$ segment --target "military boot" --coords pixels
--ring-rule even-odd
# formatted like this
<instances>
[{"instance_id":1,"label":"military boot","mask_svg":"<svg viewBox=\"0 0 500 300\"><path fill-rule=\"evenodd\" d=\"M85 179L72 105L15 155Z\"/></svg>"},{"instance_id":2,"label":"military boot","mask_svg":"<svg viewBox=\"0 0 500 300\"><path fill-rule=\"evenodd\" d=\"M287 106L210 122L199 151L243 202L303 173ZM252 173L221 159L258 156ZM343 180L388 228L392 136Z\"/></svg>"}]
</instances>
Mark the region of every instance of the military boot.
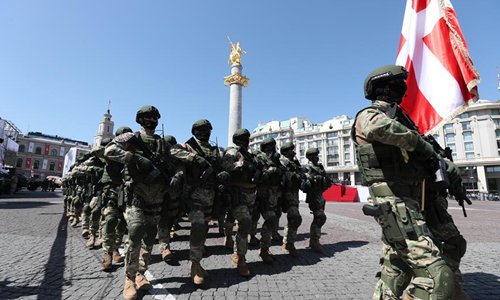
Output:
<instances>
[{"instance_id":1,"label":"military boot","mask_svg":"<svg viewBox=\"0 0 500 300\"><path fill-rule=\"evenodd\" d=\"M275 232L272 237L272 241L275 242L282 242L283 240L283 236L282 236L277 232Z\"/></svg>"},{"instance_id":2,"label":"military boot","mask_svg":"<svg viewBox=\"0 0 500 300\"><path fill-rule=\"evenodd\" d=\"M88 249L93 249L95 244L96 238L96 236L95 235L91 233L89 236L88 240L87 241L86 245Z\"/></svg>"},{"instance_id":3,"label":"military boot","mask_svg":"<svg viewBox=\"0 0 500 300\"><path fill-rule=\"evenodd\" d=\"M200 262L192 261L191 260L190 267L190 272L191 278L193 282L195 285L199 285L203 284L205 279L205 275L206 271L201 267Z\"/></svg>"},{"instance_id":4,"label":"military boot","mask_svg":"<svg viewBox=\"0 0 500 300\"><path fill-rule=\"evenodd\" d=\"M231 257L232 264L237 266L237 271L240 276L246 277L250 276L250 270L246 263L246 259L244 255L238 255L237 253L233 253Z\"/></svg>"},{"instance_id":5,"label":"military boot","mask_svg":"<svg viewBox=\"0 0 500 300\"><path fill-rule=\"evenodd\" d=\"M102 243L103 241L101 235L100 235L96 237L94 246L96 247L94 248L100 248L102 247Z\"/></svg>"},{"instance_id":6,"label":"military boot","mask_svg":"<svg viewBox=\"0 0 500 300\"><path fill-rule=\"evenodd\" d=\"M233 236L226 236L224 240L224 244L225 248L232 250L233 250L234 246L234 241L232 237Z\"/></svg>"},{"instance_id":7,"label":"military boot","mask_svg":"<svg viewBox=\"0 0 500 300\"><path fill-rule=\"evenodd\" d=\"M137 292L135 284L135 276L126 276L123 293L123 296L125 300L135 300L137 297Z\"/></svg>"},{"instance_id":8,"label":"military boot","mask_svg":"<svg viewBox=\"0 0 500 300\"><path fill-rule=\"evenodd\" d=\"M162 250L162 258L164 262L168 262L172 260L173 256L173 255L169 248L164 248L166 249Z\"/></svg>"},{"instance_id":9,"label":"military boot","mask_svg":"<svg viewBox=\"0 0 500 300\"><path fill-rule=\"evenodd\" d=\"M288 252L291 256L296 257L298 256L298 252L293 243L287 243L282 245L282 250L284 253Z\"/></svg>"},{"instance_id":10,"label":"military boot","mask_svg":"<svg viewBox=\"0 0 500 300\"><path fill-rule=\"evenodd\" d=\"M141 290L146 291L151 289L152 287L151 283L146 278L143 274L139 273L138 272L135 279L135 283L137 287L137 290Z\"/></svg>"},{"instance_id":11,"label":"military boot","mask_svg":"<svg viewBox=\"0 0 500 300\"><path fill-rule=\"evenodd\" d=\"M75 226L76 228L79 222L79 218L78 216L74 216L74 217L71 223L71 226L75 228Z\"/></svg>"},{"instance_id":12,"label":"military boot","mask_svg":"<svg viewBox=\"0 0 500 300\"><path fill-rule=\"evenodd\" d=\"M83 229L82 232L82 236L84 239L88 239L90 234L90 231L87 229Z\"/></svg>"},{"instance_id":13,"label":"military boot","mask_svg":"<svg viewBox=\"0 0 500 300\"><path fill-rule=\"evenodd\" d=\"M124 261L124 257L122 256L121 255L118 250L114 250L112 256L112 258L113 262L118 263L122 263Z\"/></svg>"},{"instance_id":14,"label":"military boot","mask_svg":"<svg viewBox=\"0 0 500 300\"><path fill-rule=\"evenodd\" d=\"M309 243L309 247L313 250L319 253L323 253L323 249L321 244L320 244L319 240L315 239L311 239Z\"/></svg>"},{"instance_id":15,"label":"military boot","mask_svg":"<svg viewBox=\"0 0 500 300\"><path fill-rule=\"evenodd\" d=\"M259 254L259 255L262 259L264 263L269 264L273 263L274 259L273 255L272 254L269 249L270 248L261 248Z\"/></svg>"},{"instance_id":16,"label":"military boot","mask_svg":"<svg viewBox=\"0 0 500 300\"><path fill-rule=\"evenodd\" d=\"M112 258L110 254L108 253L104 253L104 257L101 263L102 269L104 271L109 271L111 269L112 263Z\"/></svg>"},{"instance_id":17,"label":"military boot","mask_svg":"<svg viewBox=\"0 0 500 300\"><path fill-rule=\"evenodd\" d=\"M414 300L414 297L413 297L406 293L405 292L402 298L402 300Z\"/></svg>"},{"instance_id":18,"label":"military boot","mask_svg":"<svg viewBox=\"0 0 500 300\"><path fill-rule=\"evenodd\" d=\"M252 247L257 247L259 245L260 241L255 235L249 235L248 238L248 245Z\"/></svg>"}]
</instances>

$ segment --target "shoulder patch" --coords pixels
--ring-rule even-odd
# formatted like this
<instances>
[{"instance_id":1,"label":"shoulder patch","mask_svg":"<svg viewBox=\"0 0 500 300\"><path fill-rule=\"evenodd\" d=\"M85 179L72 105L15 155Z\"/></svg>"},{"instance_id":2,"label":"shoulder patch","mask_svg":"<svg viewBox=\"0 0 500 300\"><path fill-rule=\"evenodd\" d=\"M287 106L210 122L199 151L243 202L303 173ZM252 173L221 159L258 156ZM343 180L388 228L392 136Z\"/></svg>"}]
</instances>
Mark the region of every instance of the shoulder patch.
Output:
<instances>
[{"instance_id":1,"label":"shoulder patch","mask_svg":"<svg viewBox=\"0 0 500 300\"><path fill-rule=\"evenodd\" d=\"M133 133L128 132L123 134L122 134L114 138L113 141L120 143L125 143L135 136L135 134Z\"/></svg>"}]
</instances>

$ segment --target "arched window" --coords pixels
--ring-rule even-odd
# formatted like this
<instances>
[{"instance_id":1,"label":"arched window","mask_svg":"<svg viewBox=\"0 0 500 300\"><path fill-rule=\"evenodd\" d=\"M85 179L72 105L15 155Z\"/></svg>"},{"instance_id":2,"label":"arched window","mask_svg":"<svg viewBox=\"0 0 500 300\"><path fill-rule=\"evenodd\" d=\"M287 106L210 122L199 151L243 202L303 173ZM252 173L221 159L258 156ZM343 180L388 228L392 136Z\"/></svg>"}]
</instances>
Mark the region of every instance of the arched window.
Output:
<instances>
[{"instance_id":1,"label":"arched window","mask_svg":"<svg viewBox=\"0 0 500 300\"><path fill-rule=\"evenodd\" d=\"M34 162L33 169L39 169L39 160L35 160Z\"/></svg>"},{"instance_id":2,"label":"arched window","mask_svg":"<svg viewBox=\"0 0 500 300\"><path fill-rule=\"evenodd\" d=\"M42 152L42 151L41 147L37 147L35 150L35 154L41 154Z\"/></svg>"},{"instance_id":3,"label":"arched window","mask_svg":"<svg viewBox=\"0 0 500 300\"><path fill-rule=\"evenodd\" d=\"M22 167L23 159L22 158L18 158L16 163L16 167Z\"/></svg>"},{"instance_id":4,"label":"arched window","mask_svg":"<svg viewBox=\"0 0 500 300\"><path fill-rule=\"evenodd\" d=\"M57 149L52 149L51 152L51 156L56 157L58 153Z\"/></svg>"},{"instance_id":5,"label":"arched window","mask_svg":"<svg viewBox=\"0 0 500 300\"><path fill-rule=\"evenodd\" d=\"M25 145L21 144L20 146L19 144L18 152L25 152Z\"/></svg>"},{"instance_id":6,"label":"arched window","mask_svg":"<svg viewBox=\"0 0 500 300\"><path fill-rule=\"evenodd\" d=\"M55 163L54 162L50 162L49 169L49 170L54 171L55 167Z\"/></svg>"}]
</instances>

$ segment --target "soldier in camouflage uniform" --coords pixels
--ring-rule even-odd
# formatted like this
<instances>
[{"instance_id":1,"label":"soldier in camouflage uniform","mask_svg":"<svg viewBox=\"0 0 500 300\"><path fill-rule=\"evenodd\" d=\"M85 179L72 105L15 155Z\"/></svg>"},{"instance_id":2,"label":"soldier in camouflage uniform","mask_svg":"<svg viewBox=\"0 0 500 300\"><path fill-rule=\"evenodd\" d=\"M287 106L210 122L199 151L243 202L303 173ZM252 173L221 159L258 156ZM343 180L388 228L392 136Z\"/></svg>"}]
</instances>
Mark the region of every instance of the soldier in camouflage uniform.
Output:
<instances>
[{"instance_id":1,"label":"soldier in camouflage uniform","mask_svg":"<svg viewBox=\"0 0 500 300\"><path fill-rule=\"evenodd\" d=\"M251 272L247 265L245 256L248 249L247 239L252 225L252 218L251 213L255 205L256 193L256 186L255 182L257 170L254 156L248 151L250 132L246 129L237 129L233 135L233 143L237 146L228 148L223 157L223 167L231 176L230 185L228 190L230 197L230 206L229 215L233 217L238 223L238 230L235 237L234 249L231 258L233 264L237 266L237 270L240 276L248 277ZM232 231L233 224L228 222L226 226ZM225 238L233 240L231 236Z\"/></svg>"},{"instance_id":2,"label":"soldier in camouflage uniform","mask_svg":"<svg viewBox=\"0 0 500 300\"><path fill-rule=\"evenodd\" d=\"M303 170L299 162L296 157L295 146L292 142L286 142L280 147L281 159L280 157L281 162L286 169L286 178L285 185L283 189L281 208L283 212L287 214L287 225L285 226L283 242L282 248L283 252L287 252L293 256L298 256L298 253L294 245L298 228L302 222L302 218L299 211L299 189L301 185L303 175Z\"/></svg>"},{"instance_id":3,"label":"soldier in camouflage uniform","mask_svg":"<svg viewBox=\"0 0 500 300\"><path fill-rule=\"evenodd\" d=\"M327 175L322 164L319 161L319 150L316 148L309 148L306 152L306 157L309 161L307 167L307 172L304 180L302 186L303 191L307 194L306 201L313 216L313 220L310 226L310 238L309 247L315 251L322 253L323 251L322 247L319 241L321 236L321 228L326 223L325 206L325 200L322 195L324 191L328 189L332 185L332 181Z\"/></svg>"},{"instance_id":4,"label":"soldier in camouflage uniform","mask_svg":"<svg viewBox=\"0 0 500 300\"><path fill-rule=\"evenodd\" d=\"M123 258L119 252L118 249L122 242L123 236L126 230L126 223L124 216L126 194L123 177L124 165L118 162L107 159L104 167L103 174L100 183L102 186L102 220L101 224L102 228L102 239L103 259L101 263L102 268L105 272L110 270L113 262L118 263L123 262ZM128 127L121 127L116 130L115 135L117 137L125 133L132 133L132 129ZM104 157L104 152L101 156Z\"/></svg>"},{"instance_id":5,"label":"soldier in camouflage uniform","mask_svg":"<svg viewBox=\"0 0 500 300\"><path fill-rule=\"evenodd\" d=\"M271 263L275 260L269 249L273 233L275 231L277 220L276 212L278 205L279 198L281 197L281 186L284 180L284 168L280 161L280 154L276 152L276 142L273 138L269 137L262 141L260 148L261 151L256 155L259 162L263 167L261 176L258 182L257 191L257 198L256 202L258 209L264 220L261 231L260 250L259 254L264 263ZM253 219L253 225L255 229L257 225L255 219Z\"/></svg>"},{"instance_id":6,"label":"soldier in camouflage uniform","mask_svg":"<svg viewBox=\"0 0 500 300\"><path fill-rule=\"evenodd\" d=\"M192 127L192 131L193 136L184 144L185 149L194 154L201 163L194 167L186 167L186 176L189 211L188 216L191 223L190 242L190 272L193 283L197 285L203 284L208 274L203 268L200 263L203 256L204 247L207 234L209 228L208 223L211 218L215 197L219 183L228 180L229 175L226 171L221 171L221 155L218 147L210 144L209 141L212 129L211 123L207 120L202 119L195 122Z\"/></svg>"},{"instance_id":7,"label":"soldier in camouflage uniform","mask_svg":"<svg viewBox=\"0 0 500 300\"><path fill-rule=\"evenodd\" d=\"M402 299L452 299L453 283L453 273L441 256L439 249L434 242L430 231L420 210L419 200L424 179L431 181L436 168L428 169L428 166L434 166L436 155L432 146L419 135L410 119L398 106L406 91L407 70L400 66L389 65L376 69L368 75L365 81L365 97L373 101L371 105L357 113L351 134L356 146L357 159L363 183L369 187L371 205L363 206L363 212L374 217L381 226L384 245L380 278L376 286L373 299L399 299L407 285L406 281L399 279L414 276L407 291ZM392 272L400 260L405 263L400 271L409 275L404 277Z\"/></svg>"},{"instance_id":8,"label":"soldier in camouflage uniform","mask_svg":"<svg viewBox=\"0 0 500 300\"><path fill-rule=\"evenodd\" d=\"M104 155L107 160L115 161L124 165L130 178L125 182L126 188L130 188L131 192L128 199L125 214L128 230L128 239L125 250L125 270L126 276L123 295L125 299L137 299L137 289L147 290L152 287L143 274L147 269L152 248L156 237L158 224L165 194L169 188L175 189L179 187L178 177L173 176L173 170L168 170L166 164L175 159L191 162L194 156L182 150L170 148L159 135L153 134L161 114L154 106L144 106L136 113L136 122L142 126L140 132L135 133L126 133L118 136L107 146Z\"/></svg>"},{"instance_id":9,"label":"soldier in camouflage uniform","mask_svg":"<svg viewBox=\"0 0 500 300\"><path fill-rule=\"evenodd\" d=\"M174 257L170 249L171 234L174 225L177 221L179 213L181 207L180 194L170 192L165 194L165 198L161 212L161 216L158 225L158 234L159 246L163 260L166 262L170 261ZM174 136L169 135L165 135L164 141L172 147L180 147L177 143L177 141ZM178 166L177 169L183 168L182 166Z\"/></svg>"}]
</instances>

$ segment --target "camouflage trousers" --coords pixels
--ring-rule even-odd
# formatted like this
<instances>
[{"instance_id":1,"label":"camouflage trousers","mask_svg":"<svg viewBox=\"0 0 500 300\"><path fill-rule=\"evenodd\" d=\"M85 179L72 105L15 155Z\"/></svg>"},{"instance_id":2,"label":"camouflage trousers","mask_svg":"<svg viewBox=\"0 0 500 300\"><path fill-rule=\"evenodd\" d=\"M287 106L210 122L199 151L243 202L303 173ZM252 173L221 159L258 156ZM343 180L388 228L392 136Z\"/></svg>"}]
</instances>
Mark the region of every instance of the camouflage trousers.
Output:
<instances>
[{"instance_id":1,"label":"camouflage trousers","mask_svg":"<svg viewBox=\"0 0 500 300\"><path fill-rule=\"evenodd\" d=\"M231 207L224 225L226 232L230 231L232 236L232 229L234 225L234 221L238 221L238 229L235 236L234 253L245 256L248 250L248 235L250 234L252 223L252 212L255 204L256 192L254 189L243 189L236 187L232 187L230 191L231 197ZM228 236L227 232L225 236Z\"/></svg>"},{"instance_id":2,"label":"camouflage trousers","mask_svg":"<svg viewBox=\"0 0 500 300\"><path fill-rule=\"evenodd\" d=\"M158 224L160 217L159 210L158 214L146 212L142 209L134 206L127 206L124 216L127 224L128 232L128 239L125 245L125 273L129 276L135 276L137 272L143 274L147 270L154 242L156 237Z\"/></svg>"},{"instance_id":3,"label":"camouflage trousers","mask_svg":"<svg viewBox=\"0 0 500 300\"><path fill-rule=\"evenodd\" d=\"M96 235L99 230L101 214L101 208L100 201L99 197L95 196L91 198L91 200L88 205L84 205L82 212L82 229L89 229L92 234Z\"/></svg>"},{"instance_id":4,"label":"camouflage trousers","mask_svg":"<svg viewBox=\"0 0 500 300\"><path fill-rule=\"evenodd\" d=\"M175 223L177 222L181 208L180 198L176 197L175 198L169 197L165 201L164 205L161 211L161 216L158 225L158 236L160 251L162 251L166 249L170 249L170 242L171 238L170 233Z\"/></svg>"},{"instance_id":5,"label":"camouflage trousers","mask_svg":"<svg viewBox=\"0 0 500 300\"><path fill-rule=\"evenodd\" d=\"M260 244L261 248L268 248L271 246L271 242L272 236L276 229L277 218L276 214L276 210L278 206L278 202L281 195L280 186L270 186L266 187L262 187L258 189L257 196L256 204L259 212L262 216L264 220L261 231L261 237ZM252 229L252 233L257 231L257 226L258 218L253 218Z\"/></svg>"},{"instance_id":6,"label":"camouflage trousers","mask_svg":"<svg viewBox=\"0 0 500 300\"><path fill-rule=\"evenodd\" d=\"M405 290L412 297L418 299L452 299L453 283L453 274L441 256L439 248L435 245L420 209L419 204L413 197L406 196L396 197L386 183L376 183L370 187L371 202L384 212L374 219L382 226L382 233L384 244L381 262L380 278L375 287L373 299L399 299Z\"/></svg>"},{"instance_id":7,"label":"camouflage trousers","mask_svg":"<svg viewBox=\"0 0 500 300\"><path fill-rule=\"evenodd\" d=\"M75 216L80 216L81 214L82 209L83 205L81 197L77 195L78 196L70 196L70 200L68 210L69 210L69 214Z\"/></svg>"},{"instance_id":8,"label":"camouflage trousers","mask_svg":"<svg viewBox=\"0 0 500 300\"><path fill-rule=\"evenodd\" d=\"M321 236L321 230L322 226L326 223L326 215L324 211L325 207L325 200L322 196L322 193L308 193L306 197L306 204L307 202L312 215L314 216L310 226L310 240L319 240Z\"/></svg>"},{"instance_id":9,"label":"camouflage trousers","mask_svg":"<svg viewBox=\"0 0 500 300\"><path fill-rule=\"evenodd\" d=\"M101 224L102 230L102 248L105 254L111 254L118 249L122 242L125 233L127 229L127 225L125 220L124 215L121 210L113 206L108 205L102 212L102 220Z\"/></svg>"},{"instance_id":10,"label":"camouflage trousers","mask_svg":"<svg viewBox=\"0 0 500 300\"><path fill-rule=\"evenodd\" d=\"M283 193L283 201L285 201L285 206L287 217L287 223L284 230L284 237L283 242L284 244L289 243L294 243L296 239L298 227L302 224L302 218L300 214L298 206L299 206L299 197L298 192L290 192L288 191Z\"/></svg>"},{"instance_id":11,"label":"camouflage trousers","mask_svg":"<svg viewBox=\"0 0 500 300\"><path fill-rule=\"evenodd\" d=\"M190 252L189 256L191 261L200 262L203 256L204 247L208 231L208 222L210 221L215 197L215 190L212 188L198 187L194 187L190 194L191 208L188 217L191 224L190 239Z\"/></svg>"}]
</instances>

